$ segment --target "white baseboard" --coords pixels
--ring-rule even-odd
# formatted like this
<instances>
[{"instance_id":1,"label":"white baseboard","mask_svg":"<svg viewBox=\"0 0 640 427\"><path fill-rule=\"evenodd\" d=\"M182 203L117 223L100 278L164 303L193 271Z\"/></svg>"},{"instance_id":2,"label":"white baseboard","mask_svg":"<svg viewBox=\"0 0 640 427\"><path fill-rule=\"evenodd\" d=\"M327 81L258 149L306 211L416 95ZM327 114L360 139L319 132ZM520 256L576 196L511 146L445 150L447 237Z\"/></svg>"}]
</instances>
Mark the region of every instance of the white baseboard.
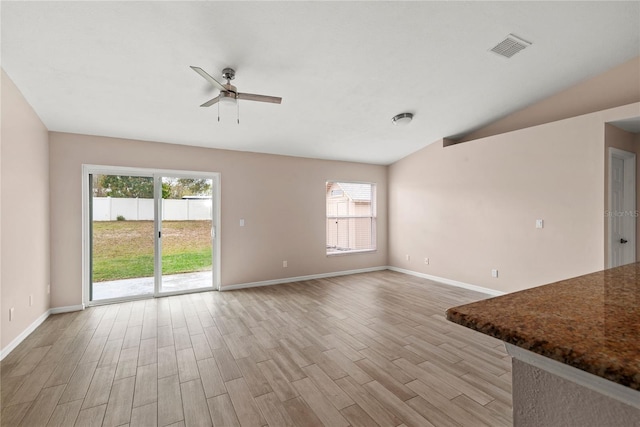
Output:
<instances>
[{"instance_id":1,"label":"white baseboard","mask_svg":"<svg viewBox=\"0 0 640 427\"><path fill-rule=\"evenodd\" d=\"M85 305L75 305L73 306L51 308L45 312L39 317L4 348L0 352L0 360L2 360L10 353L39 326L52 314L56 314L69 312L83 310Z\"/></svg>"},{"instance_id":2,"label":"white baseboard","mask_svg":"<svg viewBox=\"0 0 640 427\"><path fill-rule=\"evenodd\" d=\"M458 287L483 293L493 296L500 296L505 294L505 292L497 290L482 287L458 281L413 271L391 266L388 267L388 270L394 271L430 280L449 285Z\"/></svg>"},{"instance_id":3,"label":"white baseboard","mask_svg":"<svg viewBox=\"0 0 640 427\"><path fill-rule=\"evenodd\" d=\"M233 285L221 287L220 291L234 290L254 287L267 286L302 281L347 275L377 271L386 270L388 266L380 266L378 267L373 267L361 269L326 273L278 279Z\"/></svg>"},{"instance_id":4,"label":"white baseboard","mask_svg":"<svg viewBox=\"0 0 640 427\"><path fill-rule=\"evenodd\" d=\"M391 266L381 266L379 267L374 267L354 270L350 270L302 276L239 284L221 287L220 291L234 290L254 287L267 286L302 281L332 277L383 270L389 270L427 279L448 285L454 286L487 294L493 296L505 295L505 292L478 286L454 280L413 271Z\"/></svg>"},{"instance_id":5,"label":"white baseboard","mask_svg":"<svg viewBox=\"0 0 640 427\"><path fill-rule=\"evenodd\" d=\"M69 306L52 308L49 310L50 314L57 314L71 312L84 310L85 307L84 304L79 304L81 305L77 305Z\"/></svg>"},{"instance_id":6,"label":"white baseboard","mask_svg":"<svg viewBox=\"0 0 640 427\"><path fill-rule=\"evenodd\" d=\"M30 325L24 330L13 340L4 348L0 352L0 360L4 359L8 354L12 351L25 339L39 326L48 318L49 314L49 309L40 316Z\"/></svg>"}]
</instances>

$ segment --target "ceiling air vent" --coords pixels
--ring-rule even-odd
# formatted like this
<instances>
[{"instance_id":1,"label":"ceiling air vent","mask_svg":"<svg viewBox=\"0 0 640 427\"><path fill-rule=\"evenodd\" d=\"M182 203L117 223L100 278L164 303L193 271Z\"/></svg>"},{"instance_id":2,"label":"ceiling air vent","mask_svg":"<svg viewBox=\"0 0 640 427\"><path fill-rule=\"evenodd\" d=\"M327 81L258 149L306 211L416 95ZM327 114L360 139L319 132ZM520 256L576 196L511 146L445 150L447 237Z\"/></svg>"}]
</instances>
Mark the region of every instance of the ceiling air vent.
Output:
<instances>
[{"instance_id":1,"label":"ceiling air vent","mask_svg":"<svg viewBox=\"0 0 640 427\"><path fill-rule=\"evenodd\" d=\"M491 49L491 51L503 57L510 58L517 53L522 50L531 45L531 43L520 38L510 33L506 38Z\"/></svg>"}]
</instances>

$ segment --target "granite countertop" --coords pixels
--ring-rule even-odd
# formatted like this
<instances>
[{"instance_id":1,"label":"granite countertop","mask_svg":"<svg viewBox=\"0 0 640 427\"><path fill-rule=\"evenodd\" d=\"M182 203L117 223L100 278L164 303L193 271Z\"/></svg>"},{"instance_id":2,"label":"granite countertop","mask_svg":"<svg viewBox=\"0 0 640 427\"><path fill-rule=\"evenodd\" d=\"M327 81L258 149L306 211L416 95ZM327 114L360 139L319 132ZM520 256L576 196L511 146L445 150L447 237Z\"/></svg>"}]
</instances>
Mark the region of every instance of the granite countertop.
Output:
<instances>
[{"instance_id":1,"label":"granite countertop","mask_svg":"<svg viewBox=\"0 0 640 427\"><path fill-rule=\"evenodd\" d=\"M473 303L447 309L448 320L497 338L514 345L550 358L636 390L640 390L640 262L602 271Z\"/></svg>"}]
</instances>

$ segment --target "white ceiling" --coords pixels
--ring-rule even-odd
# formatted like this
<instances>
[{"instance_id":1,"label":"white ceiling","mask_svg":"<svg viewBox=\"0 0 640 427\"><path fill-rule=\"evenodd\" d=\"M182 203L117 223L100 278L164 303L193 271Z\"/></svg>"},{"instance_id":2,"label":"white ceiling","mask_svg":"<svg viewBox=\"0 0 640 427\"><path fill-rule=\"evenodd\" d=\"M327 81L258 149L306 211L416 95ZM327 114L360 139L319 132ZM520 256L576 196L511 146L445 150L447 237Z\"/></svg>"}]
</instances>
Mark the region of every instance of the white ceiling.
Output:
<instances>
[{"instance_id":1,"label":"white ceiling","mask_svg":"<svg viewBox=\"0 0 640 427\"><path fill-rule=\"evenodd\" d=\"M640 2L172 2L1 2L1 64L50 130L229 149L383 164L391 163L443 137L461 135L640 54ZM188 66L198 65L220 80L221 69L228 66L238 71L234 82L239 91L284 97L281 105L240 101L240 125L235 124L235 111L221 111L221 123L216 122L217 107L198 107L218 93ZM510 32L534 44L508 60L488 51ZM405 127L392 126L390 118L403 111L416 114L412 123Z\"/></svg>"},{"instance_id":2,"label":"white ceiling","mask_svg":"<svg viewBox=\"0 0 640 427\"><path fill-rule=\"evenodd\" d=\"M640 117L636 117L632 118L616 121L609 123L621 129L631 133L640 133Z\"/></svg>"}]
</instances>

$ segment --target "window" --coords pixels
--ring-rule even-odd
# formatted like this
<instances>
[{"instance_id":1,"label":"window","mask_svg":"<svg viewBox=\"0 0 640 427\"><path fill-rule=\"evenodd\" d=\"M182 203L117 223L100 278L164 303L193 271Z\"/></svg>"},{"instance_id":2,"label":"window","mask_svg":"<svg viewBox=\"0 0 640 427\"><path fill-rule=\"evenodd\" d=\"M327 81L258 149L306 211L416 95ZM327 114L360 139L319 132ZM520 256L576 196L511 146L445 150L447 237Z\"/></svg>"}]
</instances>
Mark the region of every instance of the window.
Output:
<instances>
[{"instance_id":1,"label":"window","mask_svg":"<svg viewBox=\"0 0 640 427\"><path fill-rule=\"evenodd\" d=\"M375 184L369 183L361 183L329 181L326 185L326 247L327 255L333 255L354 252L371 251L376 249L376 199Z\"/></svg>"}]
</instances>

